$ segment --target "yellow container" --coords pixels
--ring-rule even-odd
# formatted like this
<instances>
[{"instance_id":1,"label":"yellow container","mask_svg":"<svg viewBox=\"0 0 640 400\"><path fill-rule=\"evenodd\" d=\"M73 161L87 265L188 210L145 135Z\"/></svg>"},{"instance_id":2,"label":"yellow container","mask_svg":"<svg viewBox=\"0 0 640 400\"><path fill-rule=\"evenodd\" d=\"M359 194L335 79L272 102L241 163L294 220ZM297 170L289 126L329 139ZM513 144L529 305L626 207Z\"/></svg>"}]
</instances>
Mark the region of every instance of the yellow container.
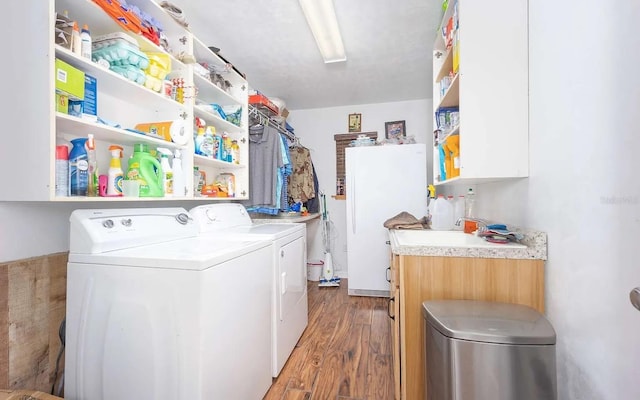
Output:
<instances>
[{"instance_id":1,"label":"yellow container","mask_svg":"<svg viewBox=\"0 0 640 400\"><path fill-rule=\"evenodd\" d=\"M163 53L159 52L146 52L146 54L149 59L149 66L145 70L146 75L153 77L160 80L160 81L164 80L167 75L171 70L171 60L168 54Z\"/></svg>"},{"instance_id":2,"label":"yellow container","mask_svg":"<svg viewBox=\"0 0 640 400\"><path fill-rule=\"evenodd\" d=\"M460 175L459 145L459 135L452 135L447 138L445 142L444 147L446 158L445 163L447 178L448 179L456 177Z\"/></svg>"}]
</instances>

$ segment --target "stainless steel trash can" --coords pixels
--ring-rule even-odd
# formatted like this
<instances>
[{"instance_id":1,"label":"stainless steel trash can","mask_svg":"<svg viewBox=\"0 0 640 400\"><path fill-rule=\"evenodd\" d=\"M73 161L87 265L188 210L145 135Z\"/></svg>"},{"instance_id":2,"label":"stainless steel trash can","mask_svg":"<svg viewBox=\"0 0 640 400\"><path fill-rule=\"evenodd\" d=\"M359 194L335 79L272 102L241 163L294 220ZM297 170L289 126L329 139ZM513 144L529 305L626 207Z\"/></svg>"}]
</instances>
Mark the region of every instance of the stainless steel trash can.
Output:
<instances>
[{"instance_id":1,"label":"stainless steel trash can","mask_svg":"<svg viewBox=\"0 0 640 400\"><path fill-rule=\"evenodd\" d=\"M423 312L425 328L426 374L426 400L557 400L555 350L556 336L552 325L542 314L527 306L503 303L462 300L440 300L423 302Z\"/></svg>"}]
</instances>

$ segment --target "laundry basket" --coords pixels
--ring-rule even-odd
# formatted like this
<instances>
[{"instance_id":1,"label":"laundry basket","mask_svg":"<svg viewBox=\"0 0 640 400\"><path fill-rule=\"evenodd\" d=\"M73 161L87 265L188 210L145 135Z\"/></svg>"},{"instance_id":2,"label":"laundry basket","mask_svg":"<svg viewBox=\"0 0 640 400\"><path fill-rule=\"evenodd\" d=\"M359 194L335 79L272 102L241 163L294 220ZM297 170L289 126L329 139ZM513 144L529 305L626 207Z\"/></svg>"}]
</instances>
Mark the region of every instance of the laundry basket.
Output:
<instances>
[{"instance_id":1,"label":"laundry basket","mask_svg":"<svg viewBox=\"0 0 640 400\"><path fill-rule=\"evenodd\" d=\"M322 273L322 268L324 264L324 261L320 260L308 260L307 263L307 279L310 281L319 281Z\"/></svg>"}]
</instances>

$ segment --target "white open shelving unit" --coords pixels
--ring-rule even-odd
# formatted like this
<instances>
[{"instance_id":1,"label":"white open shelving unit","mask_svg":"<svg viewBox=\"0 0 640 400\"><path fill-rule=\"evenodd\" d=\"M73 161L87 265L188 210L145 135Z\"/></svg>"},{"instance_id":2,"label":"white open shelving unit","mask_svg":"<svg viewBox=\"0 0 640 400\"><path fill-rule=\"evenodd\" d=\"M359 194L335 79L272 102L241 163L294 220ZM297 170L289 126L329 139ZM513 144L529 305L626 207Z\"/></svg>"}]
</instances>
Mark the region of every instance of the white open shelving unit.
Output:
<instances>
[{"instance_id":1,"label":"white open shelving unit","mask_svg":"<svg viewBox=\"0 0 640 400\"><path fill-rule=\"evenodd\" d=\"M440 95L439 82L453 71L453 49L447 49L440 28L434 41L433 74L433 115L439 108L459 106L459 125L448 131L443 135L459 135L460 160L460 175L451 179L440 180L440 156L438 148L434 147L433 168L435 185L455 184L460 185L473 184L528 176L528 13L526 0L488 0L481 2L470 0L450 0L440 26L446 26L457 2L459 25L459 68L446 92ZM434 118L434 130L437 125Z\"/></svg>"},{"instance_id":2,"label":"white open shelving unit","mask_svg":"<svg viewBox=\"0 0 640 400\"><path fill-rule=\"evenodd\" d=\"M143 51L167 52L143 36L125 31L92 0L26 0L7 5L12 16L8 29L17 33L7 41L7 53L16 55L13 62L5 64L7 92L13 94L13 100L4 108L5 130L3 137L3 155L0 164L8 172L0 196L0 201L106 202L121 201L240 200L248 198L248 84L242 76L232 69L193 34L177 22L153 0L127 0L128 4L139 7L161 23L171 49L172 68L168 78L182 78L187 92L194 94L181 103L127 79L54 43L55 12L67 11L70 18L88 26L93 37L115 32L125 32L136 40ZM95 137L99 174L106 174L109 167L108 145L121 145L124 149L122 167L125 173L135 143L146 143L150 149L164 147L172 151L180 149L187 192L185 197L138 198L86 197L55 197L55 146L69 143L72 138L85 137L90 133ZM96 123L55 111L55 61L56 57L97 79L97 115L110 125ZM218 132L238 141L241 165L194 155L193 133L195 116L201 118ZM194 193L193 170L196 166L205 172L209 183L220 173L233 173L236 181L236 197L201 197ZM183 120L189 141L182 145L130 131L137 123ZM181 54L194 55L196 62L207 62L231 84L227 92L194 72L193 64L184 63L177 58ZM235 125L210 112L196 107L200 103L242 108L240 126Z\"/></svg>"}]
</instances>

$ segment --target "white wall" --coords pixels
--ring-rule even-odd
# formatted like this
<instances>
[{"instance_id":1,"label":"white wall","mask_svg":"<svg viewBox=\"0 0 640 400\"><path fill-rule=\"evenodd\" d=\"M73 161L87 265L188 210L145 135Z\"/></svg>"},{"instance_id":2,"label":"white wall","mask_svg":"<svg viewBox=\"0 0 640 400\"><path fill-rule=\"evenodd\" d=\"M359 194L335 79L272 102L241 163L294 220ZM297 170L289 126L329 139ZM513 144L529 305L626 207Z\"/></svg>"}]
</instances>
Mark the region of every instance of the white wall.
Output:
<instances>
[{"instance_id":1,"label":"white wall","mask_svg":"<svg viewBox=\"0 0 640 400\"><path fill-rule=\"evenodd\" d=\"M73 210L92 208L102 209L107 208L135 208L182 207L187 210L200 204L208 202L205 200L199 201L185 201L171 202L161 201L143 202L93 203L80 202L76 203L20 202L0 202L0 262L12 261L60 252L65 252L69 250L69 218Z\"/></svg>"},{"instance_id":2,"label":"white wall","mask_svg":"<svg viewBox=\"0 0 640 400\"><path fill-rule=\"evenodd\" d=\"M559 399L584 400L628 400L640 398L640 315L629 303L629 291L640 284L640 156L640 131L637 120L640 103L640 1L629 0L613 3L591 0L578 4L572 0L530 3L530 178L517 182L477 186L481 216L547 231L549 257L546 267L546 289L547 313L557 332L558 342L557 348Z\"/></svg>"},{"instance_id":3,"label":"white wall","mask_svg":"<svg viewBox=\"0 0 640 400\"><path fill-rule=\"evenodd\" d=\"M291 111L288 121L295 129L295 134L300 138L301 144L310 149L312 160L318 176L320 189L326 194L329 216L335 227L335 237L332 250L334 270L342 277L347 277L346 242L346 205L344 200L336 200L331 197L335 192L336 167L334 135L348 133L348 114L355 113L362 113L362 132L378 131L378 138L385 138L384 122L389 121L406 120L407 136L414 136L418 143L432 143L432 103L430 99L421 100L327 108L298 110ZM309 259L324 259L321 224L308 226L309 238ZM428 176L432 175L429 170Z\"/></svg>"}]
</instances>

